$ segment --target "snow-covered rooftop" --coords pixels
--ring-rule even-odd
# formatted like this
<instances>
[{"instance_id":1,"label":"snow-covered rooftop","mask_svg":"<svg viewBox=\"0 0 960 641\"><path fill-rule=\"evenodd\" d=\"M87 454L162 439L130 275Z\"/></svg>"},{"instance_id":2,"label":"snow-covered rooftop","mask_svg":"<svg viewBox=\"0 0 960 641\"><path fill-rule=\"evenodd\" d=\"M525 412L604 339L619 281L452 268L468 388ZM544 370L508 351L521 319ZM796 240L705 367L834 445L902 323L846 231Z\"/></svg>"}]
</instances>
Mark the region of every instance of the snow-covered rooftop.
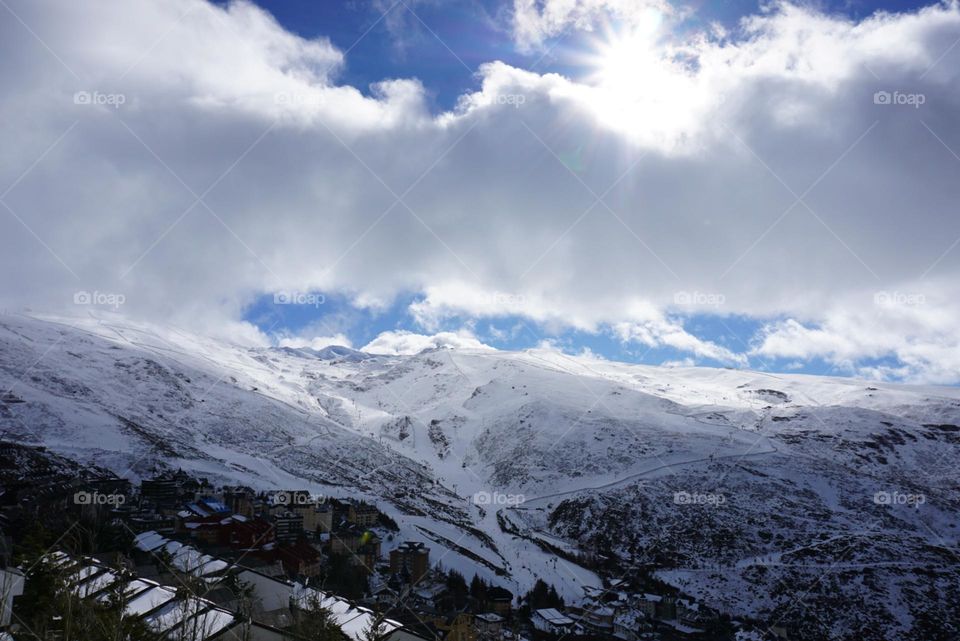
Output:
<instances>
[{"instance_id":1,"label":"snow-covered rooftop","mask_svg":"<svg viewBox=\"0 0 960 641\"><path fill-rule=\"evenodd\" d=\"M315 603L329 611L333 620L352 641L363 641L365 631L369 629L376 620L376 615L371 610L354 606L348 601L313 588L307 588L297 584L294 590L293 599L296 606L307 610ZM400 628L403 624L389 619L384 619L381 623L384 632L388 633Z\"/></svg>"},{"instance_id":2,"label":"snow-covered rooftop","mask_svg":"<svg viewBox=\"0 0 960 641\"><path fill-rule=\"evenodd\" d=\"M535 614L542 618L553 625L561 626L572 625L574 621L554 608L548 608L535 610Z\"/></svg>"}]
</instances>

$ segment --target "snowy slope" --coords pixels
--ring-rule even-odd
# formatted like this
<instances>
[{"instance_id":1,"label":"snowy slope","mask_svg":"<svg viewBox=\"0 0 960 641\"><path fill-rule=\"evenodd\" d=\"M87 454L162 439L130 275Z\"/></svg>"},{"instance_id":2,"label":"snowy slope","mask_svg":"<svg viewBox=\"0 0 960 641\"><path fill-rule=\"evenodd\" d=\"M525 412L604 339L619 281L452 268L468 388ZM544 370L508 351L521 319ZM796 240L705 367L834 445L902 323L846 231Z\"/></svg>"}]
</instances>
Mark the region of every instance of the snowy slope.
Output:
<instances>
[{"instance_id":1,"label":"snowy slope","mask_svg":"<svg viewBox=\"0 0 960 641\"><path fill-rule=\"evenodd\" d=\"M566 550L602 548L626 562L653 546L661 577L728 611L760 616L784 607L775 597L784 572L839 570L873 562L877 573L910 564L903 580L887 581L903 597L917 568L946 563L957 536L958 477L953 465L960 453L960 389L906 386L843 379L702 368L665 369L570 357L553 351L429 350L414 356L375 356L347 349L250 348L115 318L56 319L9 315L0 317L0 385L26 402L0 404L0 427L9 439L41 444L80 461L96 461L130 477L145 474L162 462L261 487L300 487L336 495L364 493L396 516L405 538L430 539L442 564L479 572L515 590L525 590L539 576L552 581L571 598L580 596L580 585L599 583L594 574L542 551L535 539ZM879 580L860 589L891 629L911 625L911 608L891 603ZM877 504L877 493L893 496L924 494L922 507ZM723 496L723 504L677 505L674 495ZM725 578L704 579L708 565ZM818 558L807 567L795 561L797 556ZM955 575L940 577L949 589Z\"/></svg>"}]
</instances>

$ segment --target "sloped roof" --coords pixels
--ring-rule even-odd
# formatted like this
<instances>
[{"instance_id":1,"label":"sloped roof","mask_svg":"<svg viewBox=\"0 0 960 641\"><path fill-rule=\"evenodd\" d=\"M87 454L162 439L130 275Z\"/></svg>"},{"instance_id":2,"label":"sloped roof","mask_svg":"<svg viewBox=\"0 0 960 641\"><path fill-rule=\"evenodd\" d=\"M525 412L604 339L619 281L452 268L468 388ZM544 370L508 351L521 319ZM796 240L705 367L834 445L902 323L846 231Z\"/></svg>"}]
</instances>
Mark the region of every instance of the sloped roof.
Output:
<instances>
[{"instance_id":1,"label":"sloped roof","mask_svg":"<svg viewBox=\"0 0 960 641\"><path fill-rule=\"evenodd\" d=\"M179 597L176 590L147 580L139 579L128 579L95 559L86 557L77 562L61 551L48 555L52 562L71 573L68 582L74 592L81 598L93 598L102 603L111 597L108 588L116 585L128 599L124 606L124 616L141 618L150 629L173 639L183 636L181 632L186 631L199 641L203 641L240 622L235 615L206 599L193 596ZM188 566L198 560L208 568L225 568L229 564L184 546L175 547L170 541L162 546L176 550L178 560ZM146 533L137 543L157 542L157 533ZM118 582L123 582L122 589Z\"/></svg>"},{"instance_id":2,"label":"sloped roof","mask_svg":"<svg viewBox=\"0 0 960 641\"><path fill-rule=\"evenodd\" d=\"M133 579L123 585L122 595L129 601L135 596L151 588L159 585L154 582L141 579ZM110 592L103 592L96 596L97 601L103 603L107 602L110 597Z\"/></svg>"},{"instance_id":3,"label":"sloped roof","mask_svg":"<svg viewBox=\"0 0 960 641\"><path fill-rule=\"evenodd\" d=\"M548 622L553 625L572 625L574 621L554 608L543 609L535 610L535 614L539 616Z\"/></svg>"},{"instance_id":4,"label":"sloped roof","mask_svg":"<svg viewBox=\"0 0 960 641\"><path fill-rule=\"evenodd\" d=\"M199 500L199 502L209 509L216 513L229 513L230 509L222 502L214 498L207 497Z\"/></svg>"},{"instance_id":5,"label":"sloped roof","mask_svg":"<svg viewBox=\"0 0 960 641\"><path fill-rule=\"evenodd\" d=\"M229 567L229 563L203 553L196 549L168 539L154 531L139 534L135 538L135 545L143 551L156 552L163 550L170 554L172 567L182 572L191 574L198 577L203 577L221 572Z\"/></svg>"},{"instance_id":6,"label":"sloped roof","mask_svg":"<svg viewBox=\"0 0 960 641\"><path fill-rule=\"evenodd\" d=\"M82 566L67 579L69 583L79 583L88 579L101 571L101 566L94 564L88 564Z\"/></svg>"},{"instance_id":7,"label":"sloped roof","mask_svg":"<svg viewBox=\"0 0 960 641\"><path fill-rule=\"evenodd\" d=\"M333 595L311 588L307 588L297 584L294 589L293 601L300 608L309 608L315 600L319 600L319 605L329 611L332 619L351 640L356 641L363 641L363 632L369 628L376 619L375 613L365 608L356 607L349 602ZM381 624L386 634L403 627L401 623L388 619L384 619Z\"/></svg>"},{"instance_id":8,"label":"sloped roof","mask_svg":"<svg viewBox=\"0 0 960 641\"><path fill-rule=\"evenodd\" d=\"M106 570L81 583L78 587L78 593L81 598L85 598L93 595L109 587L118 581L120 577L116 573Z\"/></svg>"},{"instance_id":9,"label":"sloped roof","mask_svg":"<svg viewBox=\"0 0 960 641\"><path fill-rule=\"evenodd\" d=\"M165 544L169 540L153 530L137 534L134 538L135 546L142 551L147 552L155 550Z\"/></svg>"},{"instance_id":10,"label":"sloped roof","mask_svg":"<svg viewBox=\"0 0 960 641\"><path fill-rule=\"evenodd\" d=\"M176 598L176 592L171 589L157 585L149 589L131 600L127 605L126 612L132 615L141 615L151 611Z\"/></svg>"},{"instance_id":11,"label":"sloped roof","mask_svg":"<svg viewBox=\"0 0 960 641\"><path fill-rule=\"evenodd\" d=\"M204 638L209 638L215 635L238 622L232 613L224 609L213 607L195 615L173 630L167 635L172 638L176 638L179 631L183 629L192 630L202 633Z\"/></svg>"},{"instance_id":12,"label":"sloped roof","mask_svg":"<svg viewBox=\"0 0 960 641\"><path fill-rule=\"evenodd\" d=\"M198 516L205 517L211 516L214 512L201 504L194 502L186 505L187 510Z\"/></svg>"},{"instance_id":13,"label":"sloped roof","mask_svg":"<svg viewBox=\"0 0 960 641\"><path fill-rule=\"evenodd\" d=\"M476 618L489 623L495 623L504 621L503 617L495 613L481 613L475 615Z\"/></svg>"},{"instance_id":14,"label":"sloped roof","mask_svg":"<svg viewBox=\"0 0 960 641\"><path fill-rule=\"evenodd\" d=\"M197 598L189 598L171 602L144 618L145 624L156 632L165 634L170 638L182 638L186 632L190 638L207 639L237 622L236 618L231 612L217 607L209 600Z\"/></svg>"},{"instance_id":15,"label":"sloped roof","mask_svg":"<svg viewBox=\"0 0 960 641\"><path fill-rule=\"evenodd\" d=\"M198 602L191 600L172 600L165 603L158 609L144 616L144 623L153 631L159 633L163 633L182 623L185 619L197 612Z\"/></svg>"}]
</instances>

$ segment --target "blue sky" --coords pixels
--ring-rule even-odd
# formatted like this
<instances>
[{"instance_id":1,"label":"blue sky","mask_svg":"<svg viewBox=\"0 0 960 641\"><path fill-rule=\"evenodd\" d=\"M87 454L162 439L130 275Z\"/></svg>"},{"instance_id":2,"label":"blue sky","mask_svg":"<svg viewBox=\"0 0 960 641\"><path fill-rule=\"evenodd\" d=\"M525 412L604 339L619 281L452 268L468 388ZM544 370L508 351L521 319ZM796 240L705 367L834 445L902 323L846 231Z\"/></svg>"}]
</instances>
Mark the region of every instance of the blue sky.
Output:
<instances>
[{"instance_id":1,"label":"blue sky","mask_svg":"<svg viewBox=\"0 0 960 641\"><path fill-rule=\"evenodd\" d=\"M245 311L244 319L265 331L275 334L335 336L343 333L354 347L363 347L383 332L398 331L425 332L409 311L410 305L419 300L419 296L411 295L400 297L387 307L374 310L357 308L344 296L329 296L316 292L316 304L298 304L276 303L274 296L263 296ZM444 318L437 326L429 328L431 332L456 331L467 326L481 342L499 349L520 350L539 346L549 340L555 347L571 353L581 353L585 348L598 355L615 360L652 364L683 359L687 355L675 349L653 348L626 344L619 340L607 329L591 332L568 330L559 332L522 316L506 315L490 319L455 315ZM746 341L761 325L745 317L721 317L705 315L690 319L698 333L709 336L739 352L744 347L737 337L738 332Z\"/></svg>"},{"instance_id":2,"label":"blue sky","mask_svg":"<svg viewBox=\"0 0 960 641\"><path fill-rule=\"evenodd\" d=\"M466 327L484 344L503 350L519 350L542 347L546 344L570 354L588 353L611 360L652 365L701 365L723 367L729 364L707 357L692 359L689 352L665 346L651 347L623 341L608 327L598 327L596 331L560 330L521 316L505 315L490 319L454 315L444 318L438 325L429 327L429 332L456 332ZM345 296L314 293L311 302L303 304L275 303L275 296L263 296L245 310L244 318L266 332L279 336L344 335L354 347L363 347L385 332L404 331L421 333L425 331L410 312L410 306L421 299L416 295L401 296L387 307L378 309L358 308ZM753 339L769 319L759 319L744 315L692 314L681 318L685 329L694 335L711 341L736 353L747 353L753 345ZM748 357L748 367L755 370L823 375L849 375L849 370L821 358L793 359L754 355ZM894 367L898 365L896 357L860 359L859 367Z\"/></svg>"},{"instance_id":3,"label":"blue sky","mask_svg":"<svg viewBox=\"0 0 960 641\"><path fill-rule=\"evenodd\" d=\"M576 76L589 72L577 59L592 36L571 28L560 37L548 39L544 49L522 54L515 46L509 23L510 2L506 0L455 0L397 3L393 0L254 0L268 11L287 29L306 38L328 37L339 50L348 51L346 65L339 81L362 89L386 78L415 77L423 81L435 109L449 109L463 92L477 89L476 68L483 63L500 60L520 68ZM733 29L741 17L757 13L762 4L754 0L696 0L675 5L689 8L691 12L680 28L689 30L700 29L715 21ZM859 19L878 11L903 11L921 7L923 3L892 0L832 0L813 4L831 12Z\"/></svg>"},{"instance_id":4,"label":"blue sky","mask_svg":"<svg viewBox=\"0 0 960 641\"><path fill-rule=\"evenodd\" d=\"M273 295L263 296L245 310L244 318L265 332L279 336L345 336L353 347L363 347L385 332L404 331L415 333L456 332L466 328L484 344L503 350L520 350L548 346L572 354L588 353L611 360L652 365L701 365L721 367L729 364L707 357L692 359L689 352L661 345L652 347L624 341L608 326L600 326L594 331L560 329L517 315L505 315L494 318L476 318L464 315L447 316L437 325L425 329L410 312L410 306L423 298L415 295L401 296L384 308L358 308L345 296L313 292L311 301L303 304L276 303ZM692 314L681 318L686 330L694 335L711 341L736 353L748 353L753 339L767 321L743 315ZM819 358L801 360L751 356L747 366L751 369L825 375L845 375L849 372ZM895 366L896 358L889 357L862 360L862 366Z\"/></svg>"}]
</instances>

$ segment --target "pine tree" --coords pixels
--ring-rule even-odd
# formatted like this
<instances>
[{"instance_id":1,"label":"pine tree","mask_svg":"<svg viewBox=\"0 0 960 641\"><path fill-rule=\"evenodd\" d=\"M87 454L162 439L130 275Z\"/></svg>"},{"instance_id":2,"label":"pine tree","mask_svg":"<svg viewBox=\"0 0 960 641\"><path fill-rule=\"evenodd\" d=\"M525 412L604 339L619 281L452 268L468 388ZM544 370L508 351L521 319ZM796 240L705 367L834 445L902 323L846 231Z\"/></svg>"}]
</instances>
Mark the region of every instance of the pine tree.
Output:
<instances>
[{"instance_id":1,"label":"pine tree","mask_svg":"<svg viewBox=\"0 0 960 641\"><path fill-rule=\"evenodd\" d=\"M555 587L551 585L549 590L548 601L551 607L557 608L561 608L565 605L562 599L559 595Z\"/></svg>"},{"instance_id":2,"label":"pine tree","mask_svg":"<svg viewBox=\"0 0 960 641\"><path fill-rule=\"evenodd\" d=\"M446 583L450 599L451 597L453 609L461 609L466 605L469 594L469 590L464 576L455 570L451 570L448 574Z\"/></svg>"},{"instance_id":3,"label":"pine tree","mask_svg":"<svg viewBox=\"0 0 960 641\"><path fill-rule=\"evenodd\" d=\"M320 592L313 591L305 604L298 609L292 630L295 635L307 641L342 641L344 637L341 629L333 619L331 611L323 605Z\"/></svg>"},{"instance_id":4,"label":"pine tree","mask_svg":"<svg viewBox=\"0 0 960 641\"><path fill-rule=\"evenodd\" d=\"M387 629L384 623L384 618L382 615L378 614L370 620L369 624L365 627L361 633L361 637L362 641L383 641L387 635Z\"/></svg>"},{"instance_id":5,"label":"pine tree","mask_svg":"<svg viewBox=\"0 0 960 641\"><path fill-rule=\"evenodd\" d=\"M470 595L475 599L477 603L481 605L486 602L487 590L488 586L479 576L475 574L470 585Z\"/></svg>"},{"instance_id":6,"label":"pine tree","mask_svg":"<svg viewBox=\"0 0 960 641\"><path fill-rule=\"evenodd\" d=\"M526 596L526 602L531 610L550 608L562 608L564 604L555 587L546 583L542 579L538 579L532 589Z\"/></svg>"}]
</instances>

